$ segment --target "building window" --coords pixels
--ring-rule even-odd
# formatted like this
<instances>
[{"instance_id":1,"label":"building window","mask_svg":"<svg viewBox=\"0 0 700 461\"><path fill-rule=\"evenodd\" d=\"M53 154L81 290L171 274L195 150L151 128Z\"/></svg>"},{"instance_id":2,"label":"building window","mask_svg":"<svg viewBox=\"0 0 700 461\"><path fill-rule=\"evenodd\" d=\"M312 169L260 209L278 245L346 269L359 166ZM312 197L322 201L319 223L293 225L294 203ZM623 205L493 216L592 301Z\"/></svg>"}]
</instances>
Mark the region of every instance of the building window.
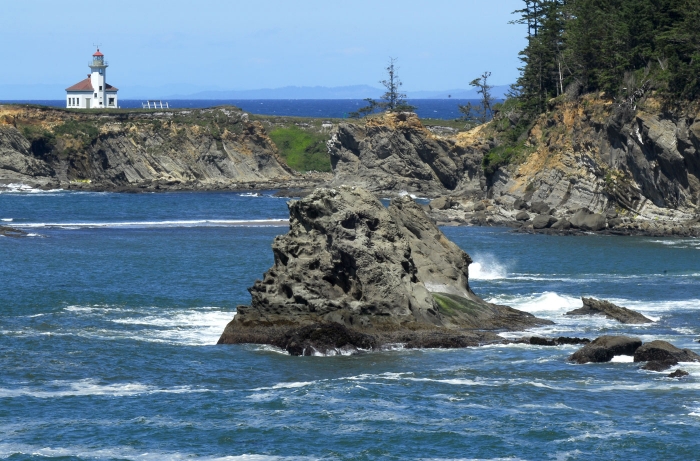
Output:
<instances>
[{"instance_id":1,"label":"building window","mask_svg":"<svg viewBox=\"0 0 700 461\"><path fill-rule=\"evenodd\" d=\"M96 98L97 97L97 93L94 93L94 97Z\"/></svg>"},{"instance_id":2,"label":"building window","mask_svg":"<svg viewBox=\"0 0 700 461\"><path fill-rule=\"evenodd\" d=\"M110 106L114 106L114 99L116 98L109 98L109 104Z\"/></svg>"},{"instance_id":3,"label":"building window","mask_svg":"<svg viewBox=\"0 0 700 461\"><path fill-rule=\"evenodd\" d=\"M99 86L99 91L102 91L103 87L101 86Z\"/></svg>"}]
</instances>

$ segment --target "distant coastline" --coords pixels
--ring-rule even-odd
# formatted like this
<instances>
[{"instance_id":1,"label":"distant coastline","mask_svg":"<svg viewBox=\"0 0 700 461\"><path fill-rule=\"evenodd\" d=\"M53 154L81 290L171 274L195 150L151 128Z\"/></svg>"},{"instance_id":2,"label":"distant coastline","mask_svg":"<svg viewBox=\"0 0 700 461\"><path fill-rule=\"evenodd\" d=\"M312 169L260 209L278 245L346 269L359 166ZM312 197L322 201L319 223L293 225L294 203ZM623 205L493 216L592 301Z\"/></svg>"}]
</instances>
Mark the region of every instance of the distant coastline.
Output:
<instances>
[{"instance_id":1,"label":"distant coastline","mask_svg":"<svg viewBox=\"0 0 700 461\"><path fill-rule=\"evenodd\" d=\"M233 105L249 113L264 115L324 118L347 118L349 113L367 104L363 99L281 99L277 100L265 99L203 99L199 100L179 99L165 99L169 104L170 108L191 109L212 107L224 105ZM409 99L409 103L417 107L416 112L420 118L427 118L449 120L458 118L462 116L458 109L458 105L463 105L469 102L473 104L478 103L478 99ZM65 100L0 100L0 104L34 104L55 107L65 107ZM137 99L123 99L119 101L120 107L126 109L141 108L141 104L145 100Z\"/></svg>"}]
</instances>

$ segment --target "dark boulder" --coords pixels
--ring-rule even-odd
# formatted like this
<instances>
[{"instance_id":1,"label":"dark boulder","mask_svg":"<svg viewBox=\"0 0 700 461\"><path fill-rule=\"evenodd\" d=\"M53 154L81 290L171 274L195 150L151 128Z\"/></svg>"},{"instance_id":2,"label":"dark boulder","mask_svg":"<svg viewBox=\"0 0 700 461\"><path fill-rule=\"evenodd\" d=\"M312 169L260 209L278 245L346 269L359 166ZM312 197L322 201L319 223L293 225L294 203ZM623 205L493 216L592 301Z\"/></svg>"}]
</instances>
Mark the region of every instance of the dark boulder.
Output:
<instances>
[{"instance_id":1,"label":"dark boulder","mask_svg":"<svg viewBox=\"0 0 700 461\"><path fill-rule=\"evenodd\" d=\"M541 337L536 337L534 336L529 338L528 342L532 345L547 346L571 345L574 344L586 344L590 343L590 340L586 338L570 337L560 337L552 339L545 338Z\"/></svg>"},{"instance_id":2,"label":"dark boulder","mask_svg":"<svg viewBox=\"0 0 700 461\"><path fill-rule=\"evenodd\" d=\"M431 209L436 210L446 210L451 208L454 204L453 200L449 197L440 197L431 201L429 205Z\"/></svg>"},{"instance_id":3,"label":"dark boulder","mask_svg":"<svg viewBox=\"0 0 700 461\"><path fill-rule=\"evenodd\" d=\"M605 229L606 225L606 221L605 216L592 212L586 208L582 208L573 215L570 222L573 227L586 231L599 231Z\"/></svg>"},{"instance_id":4,"label":"dark boulder","mask_svg":"<svg viewBox=\"0 0 700 461\"><path fill-rule=\"evenodd\" d=\"M530 209L533 213L542 214L550 214L551 208L547 203L541 201L539 202L533 202L530 207Z\"/></svg>"},{"instance_id":5,"label":"dark boulder","mask_svg":"<svg viewBox=\"0 0 700 461\"><path fill-rule=\"evenodd\" d=\"M516 210L524 210L528 209L528 205L527 202L520 198L515 199L515 200L513 204L513 208Z\"/></svg>"},{"instance_id":6,"label":"dark boulder","mask_svg":"<svg viewBox=\"0 0 700 461\"><path fill-rule=\"evenodd\" d=\"M686 371L681 369L678 369L668 375L669 378L681 378L689 375L690 374Z\"/></svg>"},{"instance_id":7,"label":"dark boulder","mask_svg":"<svg viewBox=\"0 0 700 461\"><path fill-rule=\"evenodd\" d=\"M525 211L520 211L515 217L517 221L527 221L530 219L530 215Z\"/></svg>"},{"instance_id":8,"label":"dark boulder","mask_svg":"<svg viewBox=\"0 0 700 461\"><path fill-rule=\"evenodd\" d=\"M678 364L678 361L674 359L667 359L665 360L655 360L647 362L641 367L641 369L658 372L666 370L673 366Z\"/></svg>"},{"instance_id":9,"label":"dark boulder","mask_svg":"<svg viewBox=\"0 0 700 461\"><path fill-rule=\"evenodd\" d=\"M532 224L534 229L544 229L550 227L557 222L557 219L550 215L542 214L538 214L533 220Z\"/></svg>"},{"instance_id":10,"label":"dark boulder","mask_svg":"<svg viewBox=\"0 0 700 461\"><path fill-rule=\"evenodd\" d=\"M617 336L605 335L596 339L579 350L570 356L568 360L581 364L593 362L593 363L608 362L616 355L633 355L638 348L642 345L642 341L638 338L623 336Z\"/></svg>"},{"instance_id":11,"label":"dark boulder","mask_svg":"<svg viewBox=\"0 0 700 461\"><path fill-rule=\"evenodd\" d=\"M639 313L624 307L618 306L604 300L597 300L593 298L586 298L582 298L584 307L567 312L566 315L604 315L609 318L616 320L626 324L637 324L652 323L652 320Z\"/></svg>"},{"instance_id":12,"label":"dark boulder","mask_svg":"<svg viewBox=\"0 0 700 461\"><path fill-rule=\"evenodd\" d=\"M700 361L700 355L688 349L680 349L665 341L655 340L645 344L636 350L634 357L635 362L667 361L686 362L696 362Z\"/></svg>"},{"instance_id":13,"label":"dark boulder","mask_svg":"<svg viewBox=\"0 0 700 461\"><path fill-rule=\"evenodd\" d=\"M553 224L551 226L552 229L561 230L567 230L571 228L571 223L566 218L562 218L558 220Z\"/></svg>"}]
</instances>

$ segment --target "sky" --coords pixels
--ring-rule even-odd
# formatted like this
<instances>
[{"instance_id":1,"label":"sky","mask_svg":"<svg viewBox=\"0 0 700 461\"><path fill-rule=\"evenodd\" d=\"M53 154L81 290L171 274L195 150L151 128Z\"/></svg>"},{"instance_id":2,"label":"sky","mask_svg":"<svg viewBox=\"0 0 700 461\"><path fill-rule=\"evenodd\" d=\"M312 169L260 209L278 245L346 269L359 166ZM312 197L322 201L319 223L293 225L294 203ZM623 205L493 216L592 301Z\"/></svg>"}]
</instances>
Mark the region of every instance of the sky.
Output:
<instances>
[{"instance_id":1,"label":"sky","mask_svg":"<svg viewBox=\"0 0 700 461\"><path fill-rule=\"evenodd\" d=\"M131 87L175 88L196 91L216 89L242 90L291 86L311 86L380 85L389 56L398 58L399 74L406 91L469 88L469 82L484 71L492 72L491 82L498 85L513 83L518 75L518 53L525 45L523 26L507 24L515 17L510 12L521 7L522 0L323 0L125 0L102 2L75 0L0 0L0 85L55 85L64 88L84 79L89 71L87 64L98 43L108 62L108 82L121 90Z\"/></svg>"}]
</instances>

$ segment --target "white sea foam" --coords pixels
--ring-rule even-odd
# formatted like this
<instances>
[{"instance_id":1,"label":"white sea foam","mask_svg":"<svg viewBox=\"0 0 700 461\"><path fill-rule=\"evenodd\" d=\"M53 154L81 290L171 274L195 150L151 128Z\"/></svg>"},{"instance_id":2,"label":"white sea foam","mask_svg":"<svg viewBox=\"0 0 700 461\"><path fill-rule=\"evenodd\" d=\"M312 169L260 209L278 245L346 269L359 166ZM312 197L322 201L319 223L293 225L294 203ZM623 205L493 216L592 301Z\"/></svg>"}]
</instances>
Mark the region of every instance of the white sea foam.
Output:
<instances>
[{"instance_id":1,"label":"white sea foam","mask_svg":"<svg viewBox=\"0 0 700 461\"><path fill-rule=\"evenodd\" d=\"M1 219L0 219L1 221L6 222L12 222L13 220L13 218L3 218Z\"/></svg>"},{"instance_id":2,"label":"white sea foam","mask_svg":"<svg viewBox=\"0 0 700 461\"><path fill-rule=\"evenodd\" d=\"M249 192L247 193L243 193L239 194L239 196L244 197L259 197L263 196L259 193L255 192Z\"/></svg>"},{"instance_id":3,"label":"white sea foam","mask_svg":"<svg viewBox=\"0 0 700 461\"><path fill-rule=\"evenodd\" d=\"M122 446L107 448L102 448L74 446L55 448L42 445L35 445L0 443L0 458L7 458L17 456L28 455L32 457L61 458L78 458L91 461L120 459L138 461L152 461L171 460L175 461L196 459L200 461L312 461L320 458L294 456L278 456L251 454L247 454L227 456L202 456L192 453L155 451L145 451L137 450L132 447Z\"/></svg>"},{"instance_id":4,"label":"white sea foam","mask_svg":"<svg viewBox=\"0 0 700 461\"><path fill-rule=\"evenodd\" d=\"M161 342L182 345L199 346L216 344L224 328L235 317L235 312L215 307L202 307L194 309L175 309L148 307L144 308L131 308L94 305L96 306L67 306L64 311L71 314L103 317L116 324L142 326L147 327L138 331L128 330L111 330L107 329L91 330L79 330L76 335L86 337L96 337L106 339L132 339L144 341Z\"/></svg>"},{"instance_id":5,"label":"white sea foam","mask_svg":"<svg viewBox=\"0 0 700 461\"><path fill-rule=\"evenodd\" d=\"M63 189L57 189L45 190L34 188L28 185L20 183L12 183L0 187L0 193L30 193L34 194L39 193L45 194L59 192L63 191Z\"/></svg>"},{"instance_id":6,"label":"white sea foam","mask_svg":"<svg viewBox=\"0 0 700 461\"><path fill-rule=\"evenodd\" d=\"M634 362L634 358L633 356L625 355L617 355L619 356L614 356L611 361L611 362L616 363L630 363Z\"/></svg>"},{"instance_id":7,"label":"white sea foam","mask_svg":"<svg viewBox=\"0 0 700 461\"><path fill-rule=\"evenodd\" d=\"M93 396L97 395L117 397L138 395L142 394L207 392L207 389L193 389L188 386L184 386L171 388L159 388L138 383L100 384L96 379L86 379L72 382L64 381L53 381L47 386L40 388L22 387L14 388L0 388L0 398L32 397L39 398L54 398L76 396Z\"/></svg>"},{"instance_id":8,"label":"white sea foam","mask_svg":"<svg viewBox=\"0 0 700 461\"><path fill-rule=\"evenodd\" d=\"M312 381L308 382L291 382L279 383L274 385L270 387L264 387L252 389L250 390L255 391L276 390L281 389L293 389L305 387L313 385L317 383L317 381Z\"/></svg>"},{"instance_id":9,"label":"white sea foam","mask_svg":"<svg viewBox=\"0 0 700 461\"><path fill-rule=\"evenodd\" d=\"M429 200L425 197L421 197L414 194L410 193L406 191L400 191L398 195L401 197L408 196L413 199L416 200L416 199L423 200Z\"/></svg>"},{"instance_id":10,"label":"white sea foam","mask_svg":"<svg viewBox=\"0 0 700 461\"><path fill-rule=\"evenodd\" d=\"M581 307L582 303L579 297L564 295L560 295L554 292L543 292L521 297L503 296L496 296L487 301L498 304L506 304L517 309L532 313L547 312L564 312Z\"/></svg>"},{"instance_id":11,"label":"white sea foam","mask_svg":"<svg viewBox=\"0 0 700 461\"><path fill-rule=\"evenodd\" d=\"M24 223L14 226L21 228L54 228L71 229L94 228L142 228L165 227L237 227L241 226L254 227L271 227L284 226L288 224L289 220L285 219L233 220L209 219L211 220L179 220L145 221L107 222L71 222L61 223L57 222L47 223Z\"/></svg>"},{"instance_id":12,"label":"white sea foam","mask_svg":"<svg viewBox=\"0 0 700 461\"><path fill-rule=\"evenodd\" d=\"M496 260L495 256L487 255L475 254L472 262L469 267L469 278L473 280L491 280L504 279L508 277L507 269L505 265Z\"/></svg>"}]
</instances>

